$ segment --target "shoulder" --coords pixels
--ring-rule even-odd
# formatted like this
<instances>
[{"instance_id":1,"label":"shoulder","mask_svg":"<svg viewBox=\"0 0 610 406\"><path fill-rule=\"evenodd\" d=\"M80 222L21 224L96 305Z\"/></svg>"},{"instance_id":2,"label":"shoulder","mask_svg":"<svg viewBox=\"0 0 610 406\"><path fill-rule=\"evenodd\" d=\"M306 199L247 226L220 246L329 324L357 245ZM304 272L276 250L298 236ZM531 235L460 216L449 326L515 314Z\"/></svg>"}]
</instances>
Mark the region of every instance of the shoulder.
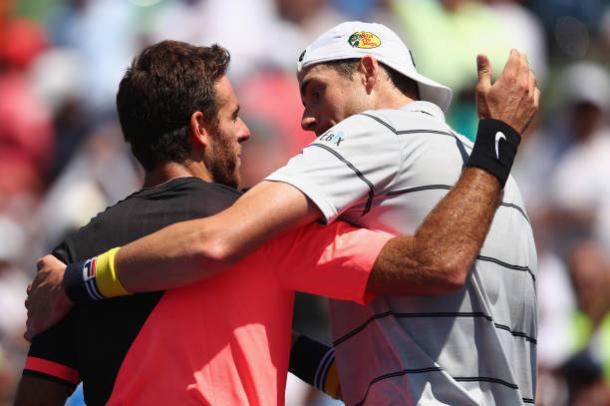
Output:
<instances>
[{"instance_id":1,"label":"shoulder","mask_svg":"<svg viewBox=\"0 0 610 406\"><path fill-rule=\"evenodd\" d=\"M96 215L85 225L65 239L65 245L81 255L83 247L97 246L106 241L111 246L124 244L123 239L132 240L152 232L174 222L212 215L227 208L241 196L241 192L233 188L221 184L206 182L199 178L179 178L158 186L140 189Z\"/></svg>"}]
</instances>

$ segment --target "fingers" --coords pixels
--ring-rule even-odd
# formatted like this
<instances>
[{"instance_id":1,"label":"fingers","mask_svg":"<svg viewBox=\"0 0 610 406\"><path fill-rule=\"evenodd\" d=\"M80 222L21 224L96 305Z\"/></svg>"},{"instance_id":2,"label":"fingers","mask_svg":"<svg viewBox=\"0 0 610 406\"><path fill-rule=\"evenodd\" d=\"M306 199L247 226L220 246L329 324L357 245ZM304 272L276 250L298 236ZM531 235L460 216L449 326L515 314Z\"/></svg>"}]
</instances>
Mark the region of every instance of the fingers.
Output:
<instances>
[{"instance_id":1,"label":"fingers","mask_svg":"<svg viewBox=\"0 0 610 406\"><path fill-rule=\"evenodd\" d=\"M43 257L38 259L36 265L39 272L43 269L46 268L50 268L57 265L57 264L61 264L61 260L60 262L55 256L51 255L46 255Z\"/></svg>"},{"instance_id":2,"label":"fingers","mask_svg":"<svg viewBox=\"0 0 610 406\"><path fill-rule=\"evenodd\" d=\"M484 91L491 86L492 74L492 68L489 59L486 55L480 54L477 57L477 67L478 79L477 90Z\"/></svg>"},{"instance_id":3,"label":"fingers","mask_svg":"<svg viewBox=\"0 0 610 406\"><path fill-rule=\"evenodd\" d=\"M528 72L528 93L533 95L534 94L537 87L537 83L536 78L534 74L530 69Z\"/></svg>"},{"instance_id":4,"label":"fingers","mask_svg":"<svg viewBox=\"0 0 610 406\"><path fill-rule=\"evenodd\" d=\"M530 71L527 56L525 53L519 53L519 73L527 75Z\"/></svg>"},{"instance_id":5,"label":"fingers","mask_svg":"<svg viewBox=\"0 0 610 406\"><path fill-rule=\"evenodd\" d=\"M521 59L520 53L515 49L511 49L508 59L500 76L505 78L509 80L516 78L519 72L520 67Z\"/></svg>"}]
</instances>

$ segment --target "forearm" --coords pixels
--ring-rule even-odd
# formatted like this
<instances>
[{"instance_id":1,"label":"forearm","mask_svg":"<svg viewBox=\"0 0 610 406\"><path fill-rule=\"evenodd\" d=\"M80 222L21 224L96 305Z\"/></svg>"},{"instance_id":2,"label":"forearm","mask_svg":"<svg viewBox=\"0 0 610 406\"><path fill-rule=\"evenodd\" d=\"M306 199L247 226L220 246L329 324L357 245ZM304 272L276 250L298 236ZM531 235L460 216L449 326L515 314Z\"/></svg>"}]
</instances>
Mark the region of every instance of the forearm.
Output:
<instances>
[{"instance_id":1,"label":"forearm","mask_svg":"<svg viewBox=\"0 0 610 406\"><path fill-rule=\"evenodd\" d=\"M500 201L501 187L500 182L492 175L479 168L465 168L457 184L437 205L428 215L413 236L402 236L392 239L385 245L376 261L367 287L368 291L379 293L414 294L434 294L450 292L463 286L471 265L480 249Z\"/></svg>"},{"instance_id":2,"label":"forearm","mask_svg":"<svg viewBox=\"0 0 610 406\"><path fill-rule=\"evenodd\" d=\"M65 404L66 400L73 391L73 388L63 384L57 383L38 377L23 375L19 384L15 401L15 406L60 406Z\"/></svg>"},{"instance_id":3,"label":"forearm","mask_svg":"<svg viewBox=\"0 0 610 406\"><path fill-rule=\"evenodd\" d=\"M231 264L230 259L224 256L214 238L221 238L208 219L198 219L174 224L122 247L115 256L115 266L118 279L128 292L150 291L168 289L183 285L212 275ZM207 237L206 243L202 242Z\"/></svg>"},{"instance_id":4,"label":"forearm","mask_svg":"<svg viewBox=\"0 0 610 406\"><path fill-rule=\"evenodd\" d=\"M117 276L125 289L131 292L151 291L178 287L203 279L228 268L236 261L257 248L270 239L296 226L313 221L320 216L320 211L300 191L286 184L270 182L263 182L244 195L230 208L214 216L175 224L120 248L115 260Z\"/></svg>"}]
</instances>

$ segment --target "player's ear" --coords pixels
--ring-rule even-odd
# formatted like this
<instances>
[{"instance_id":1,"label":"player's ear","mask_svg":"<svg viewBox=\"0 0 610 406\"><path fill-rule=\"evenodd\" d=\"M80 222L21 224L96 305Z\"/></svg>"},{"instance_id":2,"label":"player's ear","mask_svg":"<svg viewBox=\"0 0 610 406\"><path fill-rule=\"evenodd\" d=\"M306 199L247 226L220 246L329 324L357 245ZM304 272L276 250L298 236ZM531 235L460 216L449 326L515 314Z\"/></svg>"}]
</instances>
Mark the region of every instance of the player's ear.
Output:
<instances>
[{"instance_id":1,"label":"player's ear","mask_svg":"<svg viewBox=\"0 0 610 406\"><path fill-rule=\"evenodd\" d=\"M196 111L190 116L189 131L191 140L194 144L203 146L208 147L211 141L207 123L206 123L204 115L201 111Z\"/></svg>"},{"instance_id":2,"label":"player's ear","mask_svg":"<svg viewBox=\"0 0 610 406\"><path fill-rule=\"evenodd\" d=\"M379 63L372 55L367 55L361 58L358 66L358 70L360 74L361 80L363 84L366 88L367 93L370 93L379 81L380 69Z\"/></svg>"}]
</instances>

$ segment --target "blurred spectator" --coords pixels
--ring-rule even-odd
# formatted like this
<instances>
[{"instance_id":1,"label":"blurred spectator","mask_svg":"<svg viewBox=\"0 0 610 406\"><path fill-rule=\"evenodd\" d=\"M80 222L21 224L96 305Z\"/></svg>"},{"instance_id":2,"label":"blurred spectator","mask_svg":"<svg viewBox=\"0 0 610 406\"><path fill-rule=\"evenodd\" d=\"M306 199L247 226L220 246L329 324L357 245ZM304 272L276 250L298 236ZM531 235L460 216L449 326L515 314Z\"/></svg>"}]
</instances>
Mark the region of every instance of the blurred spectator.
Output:
<instances>
[{"instance_id":1,"label":"blurred spectator","mask_svg":"<svg viewBox=\"0 0 610 406\"><path fill-rule=\"evenodd\" d=\"M280 166L284 164L286 160L298 152L315 138L314 133L304 131L301 127L301 119L303 111L298 85L294 72L286 72L279 70L266 70L250 76L243 81L238 90L241 106L247 115L267 121L271 126L282 155L279 161ZM272 171L278 167L270 169Z\"/></svg>"},{"instance_id":2,"label":"blurred spectator","mask_svg":"<svg viewBox=\"0 0 610 406\"><path fill-rule=\"evenodd\" d=\"M606 55L610 52L610 4L606 4L606 9L602 17L600 33L601 35L601 40L604 47L603 50Z\"/></svg>"},{"instance_id":3,"label":"blurred spectator","mask_svg":"<svg viewBox=\"0 0 610 406\"><path fill-rule=\"evenodd\" d=\"M26 297L25 292L28 280L19 267L28 242L26 233L22 226L6 216L0 216L0 250L0 310L0 340L4 341L7 337L12 338L23 336L26 317L26 313L23 303Z\"/></svg>"},{"instance_id":4,"label":"blurred spectator","mask_svg":"<svg viewBox=\"0 0 610 406\"><path fill-rule=\"evenodd\" d=\"M259 0L255 2L248 0L182 0L174 2L169 2L159 11L158 20L153 26L151 41L156 42L163 39L173 39L185 41L200 45L207 45L218 42L231 52L233 64L229 74L233 80L238 81L247 77L250 73L269 67L279 68L292 73L296 72L296 62L304 47L327 28L340 21L342 17L334 12L327 4L327 0Z\"/></svg>"},{"instance_id":5,"label":"blurred spectator","mask_svg":"<svg viewBox=\"0 0 610 406\"><path fill-rule=\"evenodd\" d=\"M20 268L24 261L25 250L20 251L32 212L47 183L50 166L54 158L54 137L50 111L33 90L26 71L38 55L47 45L43 30L36 22L10 16L4 4L0 10L0 103L0 242L0 308L7 313L0 315L0 346L8 352L3 366L18 368L21 364L21 356L25 347L22 337L24 288L28 284ZM7 380L9 375L0 373Z\"/></svg>"},{"instance_id":6,"label":"blurred spectator","mask_svg":"<svg viewBox=\"0 0 610 406\"><path fill-rule=\"evenodd\" d=\"M114 120L102 123L79 149L62 174L51 187L42 202L37 214L37 222L38 240L34 251L36 255L41 256L51 251L68 233L76 230L85 224L99 212L140 187L141 177L121 135L118 123Z\"/></svg>"},{"instance_id":7,"label":"blurred spectator","mask_svg":"<svg viewBox=\"0 0 610 406\"><path fill-rule=\"evenodd\" d=\"M574 350L567 333L572 327L572 316L576 308L576 302L569 274L564 262L547 245L539 247L538 278L538 293L539 297L538 304L539 321L538 338L538 360L541 370L552 370L564 363ZM536 233L537 243L540 233Z\"/></svg>"},{"instance_id":8,"label":"blurred spectator","mask_svg":"<svg viewBox=\"0 0 610 406\"><path fill-rule=\"evenodd\" d=\"M596 242L583 240L574 245L569 256L569 272L576 299L576 308L571 309L562 305L571 295L558 285L549 286L550 280L542 274L539 280L540 296L546 298L541 304L541 328L539 336L539 381L537 403L543 405L559 405L564 404L584 406L595 405L606 406L610 405L610 270L605 253ZM543 305L550 302L549 295L553 295L557 304L554 309ZM554 324L553 336L548 328L552 319L562 322ZM545 308L554 312L554 315L544 314Z\"/></svg>"},{"instance_id":9,"label":"blurred spectator","mask_svg":"<svg viewBox=\"0 0 610 406\"><path fill-rule=\"evenodd\" d=\"M267 117L250 116L244 108L244 121L248 124L252 135L248 141L242 145L242 158L241 175L242 187L247 189L261 181L272 172L285 164L288 159L292 156L288 154L286 145L282 141L289 137L283 137L278 131L277 125Z\"/></svg>"},{"instance_id":10,"label":"blurred spectator","mask_svg":"<svg viewBox=\"0 0 610 406\"><path fill-rule=\"evenodd\" d=\"M544 128L541 123L541 114L537 115L523 136L518 153L511 173L517 181L529 215L535 219L545 214L548 206L550 191L548 180L552 175L562 151L561 144L556 141L554 133ZM546 227L547 223L540 223L540 227Z\"/></svg>"},{"instance_id":11,"label":"blurred spectator","mask_svg":"<svg viewBox=\"0 0 610 406\"><path fill-rule=\"evenodd\" d=\"M569 260L570 273L577 299L578 311L574 314L570 334L574 353L588 350L592 358L602 366L605 378L610 384L610 269L605 255L601 247L595 241L579 242L572 251Z\"/></svg>"},{"instance_id":12,"label":"blurred spectator","mask_svg":"<svg viewBox=\"0 0 610 406\"><path fill-rule=\"evenodd\" d=\"M0 196L32 193L38 193L53 159L54 146L53 131L50 112L43 103L32 90L26 71L36 56L42 51L46 43L42 29L34 22L22 19L11 19L2 25L4 30L0 35L0 108L0 181Z\"/></svg>"},{"instance_id":13,"label":"blurred spectator","mask_svg":"<svg viewBox=\"0 0 610 406\"><path fill-rule=\"evenodd\" d=\"M253 135L243 150L244 186L253 186L314 138L300 129L302 107L295 77L296 61L304 46L339 20L380 21L403 33L421 70L456 90L448 120L461 132L472 137L476 120L473 89L476 78L475 54L488 53L497 76L512 46L526 52L540 84L546 84L543 99L548 108L524 137L513 173L520 184L538 246L539 353L539 405L596 404L608 388L600 378L608 364L607 306L602 251L610 252L610 138L610 82L608 78L610 43L610 3L606 0L255 0L105 0L21 1L0 0L0 241L0 328L0 405L10 398L23 350L17 330L22 321L24 269L32 270L36 256L50 250L58 240L140 184L139 172L130 159L113 117L116 85L141 43L142 20L151 15L147 40L180 39L200 45L219 42L232 52L232 77ZM300 295L294 324L313 334L323 336L322 307L317 299ZM329 401L297 383L287 397L289 405L318 405ZM49 18L38 23L12 14L15 8ZM30 248L24 253L10 247L21 240ZM566 61L577 62L558 75L558 64ZM598 59L603 65L581 62L584 56ZM597 242L582 242L591 237ZM36 233L36 242L28 241Z\"/></svg>"},{"instance_id":14,"label":"blurred spectator","mask_svg":"<svg viewBox=\"0 0 610 406\"><path fill-rule=\"evenodd\" d=\"M562 247L574 239L596 235L606 248L610 248L610 183L607 175L610 171L610 128L606 122L610 104L610 79L606 71L600 66L590 63L578 63L567 68L560 78L565 94L565 119L560 127L558 136L563 136L569 144L569 148L559 162L551 183L553 203L553 218L559 241Z\"/></svg>"},{"instance_id":15,"label":"blurred spectator","mask_svg":"<svg viewBox=\"0 0 610 406\"><path fill-rule=\"evenodd\" d=\"M26 297L25 292L29 279L21 269L21 263L25 254L28 241L24 228L12 219L4 215L0 215L0 272L0 404L8 404L10 397L14 390L18 371L23 364L27 347L23 335L25 331L26 312L23 303Z\"/></svg>"},{"instance_id":16,"label":"blurred spectator","mask_svg":"<svg viewBox=\"0 0 610 406\"><path fill-rule=\"evenodd\" d=\"M567 362L563 368L563 372L566 378L566 382L569 394L569 406L606 406L610 405L610 387L607 382L603 379L601 368L597 362L591 358L587 352L583 352L576 355Z\"/></svg>"},{"instance_id":17,"label":"blurred spectator","mask_svg":"<svg viewBox=\"0 0 610 406\"><path fill-rule=\"evenodd\" d=\"M523 0L486 0L499 17L499 21L502 26L502 30L510 36L509 46L527 54L529 64L536 76L540 88L545 82L547 74L547 59L546 40L543 26L537 17L530 11L522 5Z\"/></svg>"},{"instance_id":18,"label":"blurred spectator","mask_svg":"<svg viewBox=\"0 0 610 406\"><path fill-rule=\"evenodd\" d=\"M114 105L116 90L124 72L136 51L137 39L136 26L137 9L131 2L122 0L67 0L56 9L50 25L51 38L56 45L72 49L81 60L84 87L83 100L90 113L101 115L114 111Z\"/></svg>"},{"instance_id":19,"label":"blurred spectator","mask_svg":"<svg viewBox=\"0 0 610 406\"><path fill-rule=\"evenodd\" d=\"M476 55L483 52L489 56L493 66L498 68L503 66L511 47L511 42L507 32L503 32L501 19L494 10L479 1L465 0L394 0L394 8L402 25L404 36L411 49L418 68L428 76L451 88L456 92L466 88L471 90L476 79Z\"/></svg>"},{"instance_id":20,"label":"blurred spectator","mask_svg":"<svg viewBox=\"0 0 610 406\"><path fill-rule=\"evenodd\" d=\"M574 58L579 59L589 55L598 31L601 18L607 1L603 0L570 1L562 0L529 0L530 7L541 19L547 31L548 43L551 52L557 53L564 58Z\"/></svg>"},{"instance_id":21,"label":"blurred spectator","mask_svg":"<svg viewBox=\"0 0 610 406\"><path fill-rule=\"evenodd\" d=\"M401 24L405 39L411 50L418 69L429 77L453 89L454 97L447 119L456 130L472 139L476 131L477 120L473 89L476 82L476 55L482 53L488 55L497 75L505 62L511 48L517 46L510 31L506 31L503 19L495 10L480 1L468 0L393 0L393 7Z\"/></svg>"},{"instance_id":22,"label":"blurred spectator","mask_svg":"<svg viewBox=\"0 0 610 406\"><path fill-rule=\"evenodd\" d=\"M49 179L53 180L57 177L93 126L92 121L83 107L83 94L85 93L84 78L85 67L76 53L70 49L56 47L45 52L36 59L30 69L30 81L34 90L51 110L56 134L56 145L55 158L50 171ZM54 75L48 75L51 71Z\"/></svg>"}]
</instances>

